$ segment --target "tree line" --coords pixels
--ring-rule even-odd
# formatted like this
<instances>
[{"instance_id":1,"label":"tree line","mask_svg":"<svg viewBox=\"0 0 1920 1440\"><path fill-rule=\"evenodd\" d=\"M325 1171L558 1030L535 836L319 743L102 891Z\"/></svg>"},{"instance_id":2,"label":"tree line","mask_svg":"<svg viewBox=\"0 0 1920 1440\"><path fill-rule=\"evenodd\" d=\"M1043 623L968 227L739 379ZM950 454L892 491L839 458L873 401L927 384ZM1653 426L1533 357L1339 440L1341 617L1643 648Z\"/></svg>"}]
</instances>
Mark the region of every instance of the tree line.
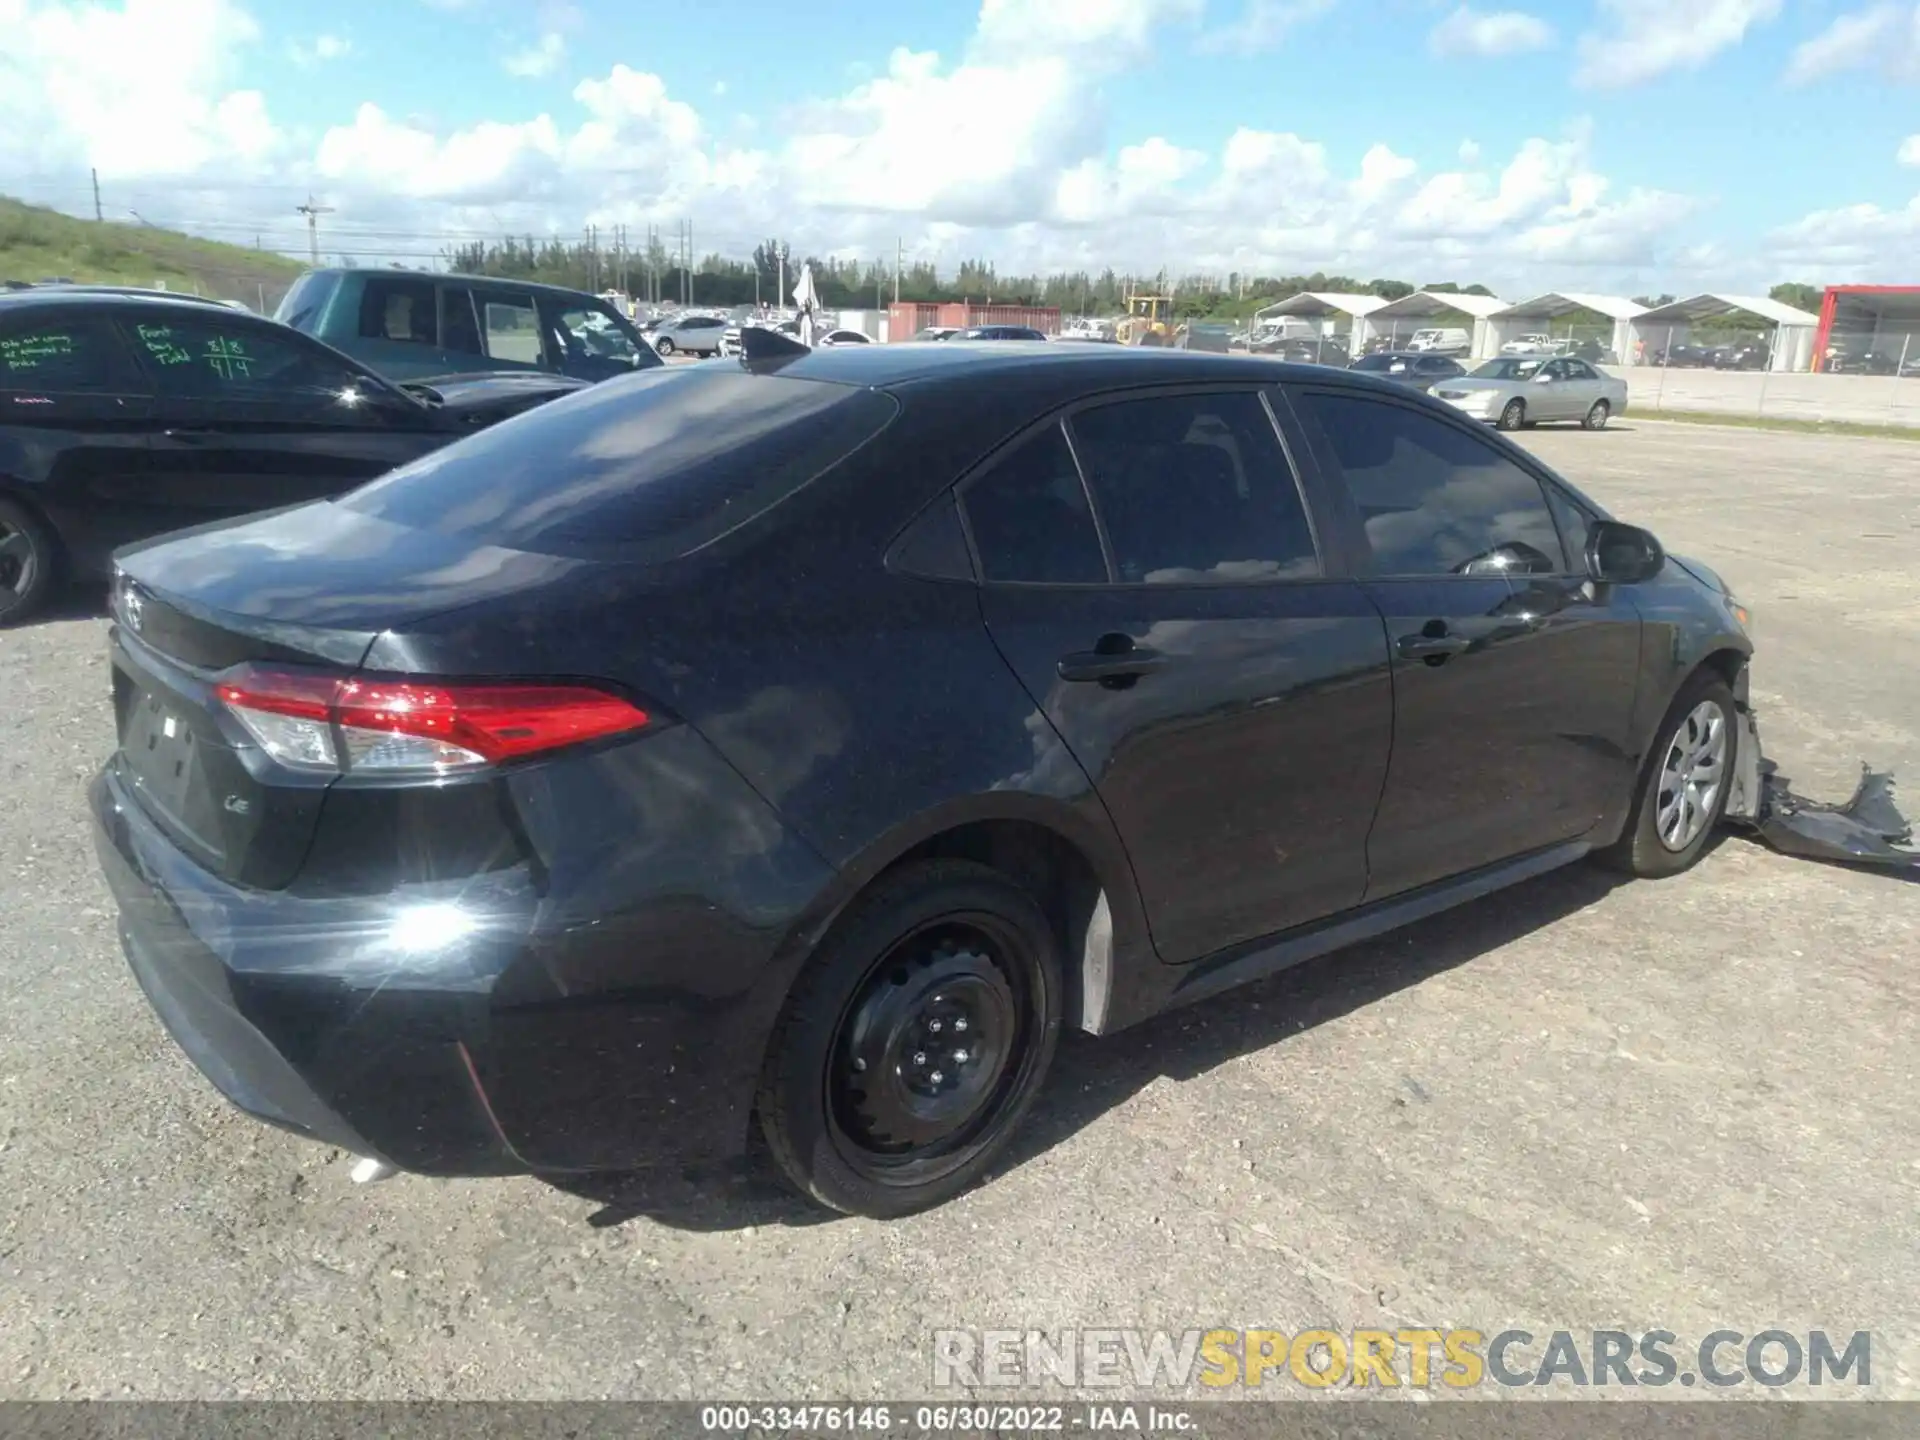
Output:
<instances>
[{"instance_id":1,"label":"tree line","mask_svg":"<svg viewBox=\"0 0 1920 1440\"><path fill-rule=\"evenodd\" d=\"M897 295L894 267L882 258L855 260L797 252L776 236L760 242L747 259L711 253L688 267L655 236L645 247L608 249L604 244L528 236L463 244L444 252L449 268L459 272L529 280L593 292L618 291L644 303L691 301L696 306L729 307L786 300L803 266L811 266L822 305L832 309L885 308ZM1409 281L1323 273L1285 275L1130 274L1112 269L1035 274L1003 273L989 260L964 260L947 271L920 259L903 265L896 280L899 300L926 303L962 301L1053 307L1071 313L1101 315L1123 311L1128 292L1169 295L1177 319L1241 320L1275 301L1306 291L1371 294L1391 301L1417 291L1487 295L1494 293L1479 283ZM1790 282L1773 287L1771 298L1818 313L1821 295L1818 287ZM1641 304L1664 304L1674 296L1636 296Z\"/></svg>"}]
</instances>

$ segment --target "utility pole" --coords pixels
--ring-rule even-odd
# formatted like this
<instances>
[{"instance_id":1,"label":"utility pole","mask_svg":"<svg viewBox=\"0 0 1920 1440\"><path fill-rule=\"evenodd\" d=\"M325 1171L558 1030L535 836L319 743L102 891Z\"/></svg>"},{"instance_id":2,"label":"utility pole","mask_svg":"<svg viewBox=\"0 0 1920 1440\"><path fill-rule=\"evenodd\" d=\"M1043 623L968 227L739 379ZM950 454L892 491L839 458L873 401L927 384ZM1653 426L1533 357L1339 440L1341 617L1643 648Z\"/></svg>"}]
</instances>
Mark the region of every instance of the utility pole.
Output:
<instances>
[{"instance_id":1,"label":"utility pole","mask_svg":"<svg viewBox=\"0 0 1920 1440\"><path fill-rule=\"evenodd\" d=\"M318 218L321 214L332 213L336 207L317 205L310 191L306 204L295 206L296 212L306 216L310 238L310 256L312 265L317 269L320 263L320 255L317 232Z\"/></svg>"},{"instance_id":2,"label":"utility pole","mask_svg":"<svg viewBox=\"0 0 1920 1440\"><path fill-rule=\"evenodd\" d=\"M900 287L901 271L903 264L904 247L902 239L897 238L896 247L896 263L894 273L893 300L896 305L900 302Z\"/></svg>"},{"instance_id":3,"label":"utility pole","mask_svg":"<svg viewBox=\"0 0 1920 1440\"><path fill-rule=\"evenodd\" d=\"M779 288L775 300L775 310L783 310L787 300L786 267L789 251L788 245L783 241L780 245L778 254L779 270Z\"/></svg>"},{"instance_id":4,"label":"utility pole","mask_svg":"<svg viewBox=\"0 0 1920 1440\"><path fill-rule=\"evenodd\" d=\"M99 184L97 168L91 168L90 173L97 222L102 222L104 217Z\"/></svg>"},{"instance_id":5,"label":"utility pole","mask_svg":"<svg viewBox=\"0 0 1920 1440\"><path fill-rule=\"evenodd\" d=\"M694 254L693 223L689 217L686 222L686 262L685 266L686 286L686 304L690 308L694 305L693 261Z\"/></svg>"},{"instance_id":6,"label":"utility pole","mask_svg":"<svg viewBox=\"0 0 1920 1440\"><path fill-rule=\"evenodd\" d=\"M595 293L599 291L599 254L597 236L597 225L588 225L587 230L587 238L589 254L589 291Z\"/></svg>"}]
</instances>

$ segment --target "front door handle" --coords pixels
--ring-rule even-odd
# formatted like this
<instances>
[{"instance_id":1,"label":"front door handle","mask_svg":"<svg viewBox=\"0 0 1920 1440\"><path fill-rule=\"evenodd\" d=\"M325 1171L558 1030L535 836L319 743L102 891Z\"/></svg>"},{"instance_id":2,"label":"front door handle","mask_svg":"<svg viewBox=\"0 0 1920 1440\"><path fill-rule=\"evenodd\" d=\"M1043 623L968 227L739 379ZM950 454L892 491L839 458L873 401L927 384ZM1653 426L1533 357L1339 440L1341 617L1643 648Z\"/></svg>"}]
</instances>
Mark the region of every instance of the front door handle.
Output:
<instances>
[{"instance_id":1,"label":"front door handle","mask_svg":"<svg viewBox=\"0 0 1920 1440\"><path fill-rule=\"evenodd\" d=\"M1064 682L1101 682L1129 680L1158 671L1165 666L1167 657L1146 647L1135 647L1122 651L1095 650L1070 653L1057 662L1057 673Z\"/></svg>"},{"instance_id":2,"label":"front door handle","mask_svg":"<svg viewBox=\"0 0 1920 1440\"><path fill-rule=\"evenodd\" d=\"M1430 634L1401 635L1397 642L1398 653L1404 658L1438 662L1469 649L1472 642L1465 637L1448 633Z\"/></svg>"}]
</instances>

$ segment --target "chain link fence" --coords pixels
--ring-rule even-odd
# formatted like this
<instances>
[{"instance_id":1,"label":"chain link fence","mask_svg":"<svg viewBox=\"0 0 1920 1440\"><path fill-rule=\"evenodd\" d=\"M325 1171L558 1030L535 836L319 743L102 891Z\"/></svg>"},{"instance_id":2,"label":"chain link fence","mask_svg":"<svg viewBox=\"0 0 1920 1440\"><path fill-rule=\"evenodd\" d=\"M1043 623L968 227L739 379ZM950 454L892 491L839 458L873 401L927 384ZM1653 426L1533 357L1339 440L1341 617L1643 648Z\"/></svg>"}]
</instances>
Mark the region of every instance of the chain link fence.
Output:
<instances>
[{"instance_id":1,"label":"chain link fence","mask_svg":"<svg viewBox=\"0 0 1920 1440\"><path fill-rule=\"evenodd\" d=\"M1920 427L1920 333L1835 329L1818 355L1812 333L1804 328L1757 328L1729 334L1697 326L1649 327L1640 331L1624 365L1610 368L1628 381L1631 410L1646 414L1672 412L1822 423Z\"/></svg>"}]
</instances>

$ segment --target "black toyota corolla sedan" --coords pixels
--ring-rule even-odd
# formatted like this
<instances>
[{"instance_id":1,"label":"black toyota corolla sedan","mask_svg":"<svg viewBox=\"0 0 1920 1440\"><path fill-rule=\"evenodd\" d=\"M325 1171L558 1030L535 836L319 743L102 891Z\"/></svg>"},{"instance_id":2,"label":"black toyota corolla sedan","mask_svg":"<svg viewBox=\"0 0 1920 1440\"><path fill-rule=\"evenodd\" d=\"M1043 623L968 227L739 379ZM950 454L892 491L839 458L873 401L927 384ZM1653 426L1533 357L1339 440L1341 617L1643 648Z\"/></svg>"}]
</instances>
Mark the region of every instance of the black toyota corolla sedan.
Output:
<instances>
[{"instance_id":1,"label":"black toyota corolla sedan","mask_svg":"<svg viewBox=\"0 0 1920 1440\"><path fill-rule=\"evenodd\" d=\"M333 495L484 426L585 385L562 376L523 372L472 374L399 387L315 339L216 302L109 286L25 290L0 298L0 625L29 618L64 580L105 580L114 547L171 530Z\"/></svg>"},{"instance_id":2,"label":"black toyota corolla sedan","mask_svg":"<svg viewBox=\"0 0 1920 1440\"><path fill-rule=\"evenodd\" d=\"M1581 495L1522 449L1406 388L1327 368L1127 347L981 346L843 347L652 371L586 389L437 452L340 498L122 551L110 643L119 747L91 794L130 965L175 1039L229 1098L253 1115L359 1154L368 1173L562 1173L687 1165L739 1155L756 1124L791 1181L830 1207L888 1217L940 1202L980 1178L1041 1089L1061 1026L1102 1034L1594 853L1650 877L1683 871L1707 845L1739 758L1750 640L1726 587Z\"/></svg>"}]
</instances>

